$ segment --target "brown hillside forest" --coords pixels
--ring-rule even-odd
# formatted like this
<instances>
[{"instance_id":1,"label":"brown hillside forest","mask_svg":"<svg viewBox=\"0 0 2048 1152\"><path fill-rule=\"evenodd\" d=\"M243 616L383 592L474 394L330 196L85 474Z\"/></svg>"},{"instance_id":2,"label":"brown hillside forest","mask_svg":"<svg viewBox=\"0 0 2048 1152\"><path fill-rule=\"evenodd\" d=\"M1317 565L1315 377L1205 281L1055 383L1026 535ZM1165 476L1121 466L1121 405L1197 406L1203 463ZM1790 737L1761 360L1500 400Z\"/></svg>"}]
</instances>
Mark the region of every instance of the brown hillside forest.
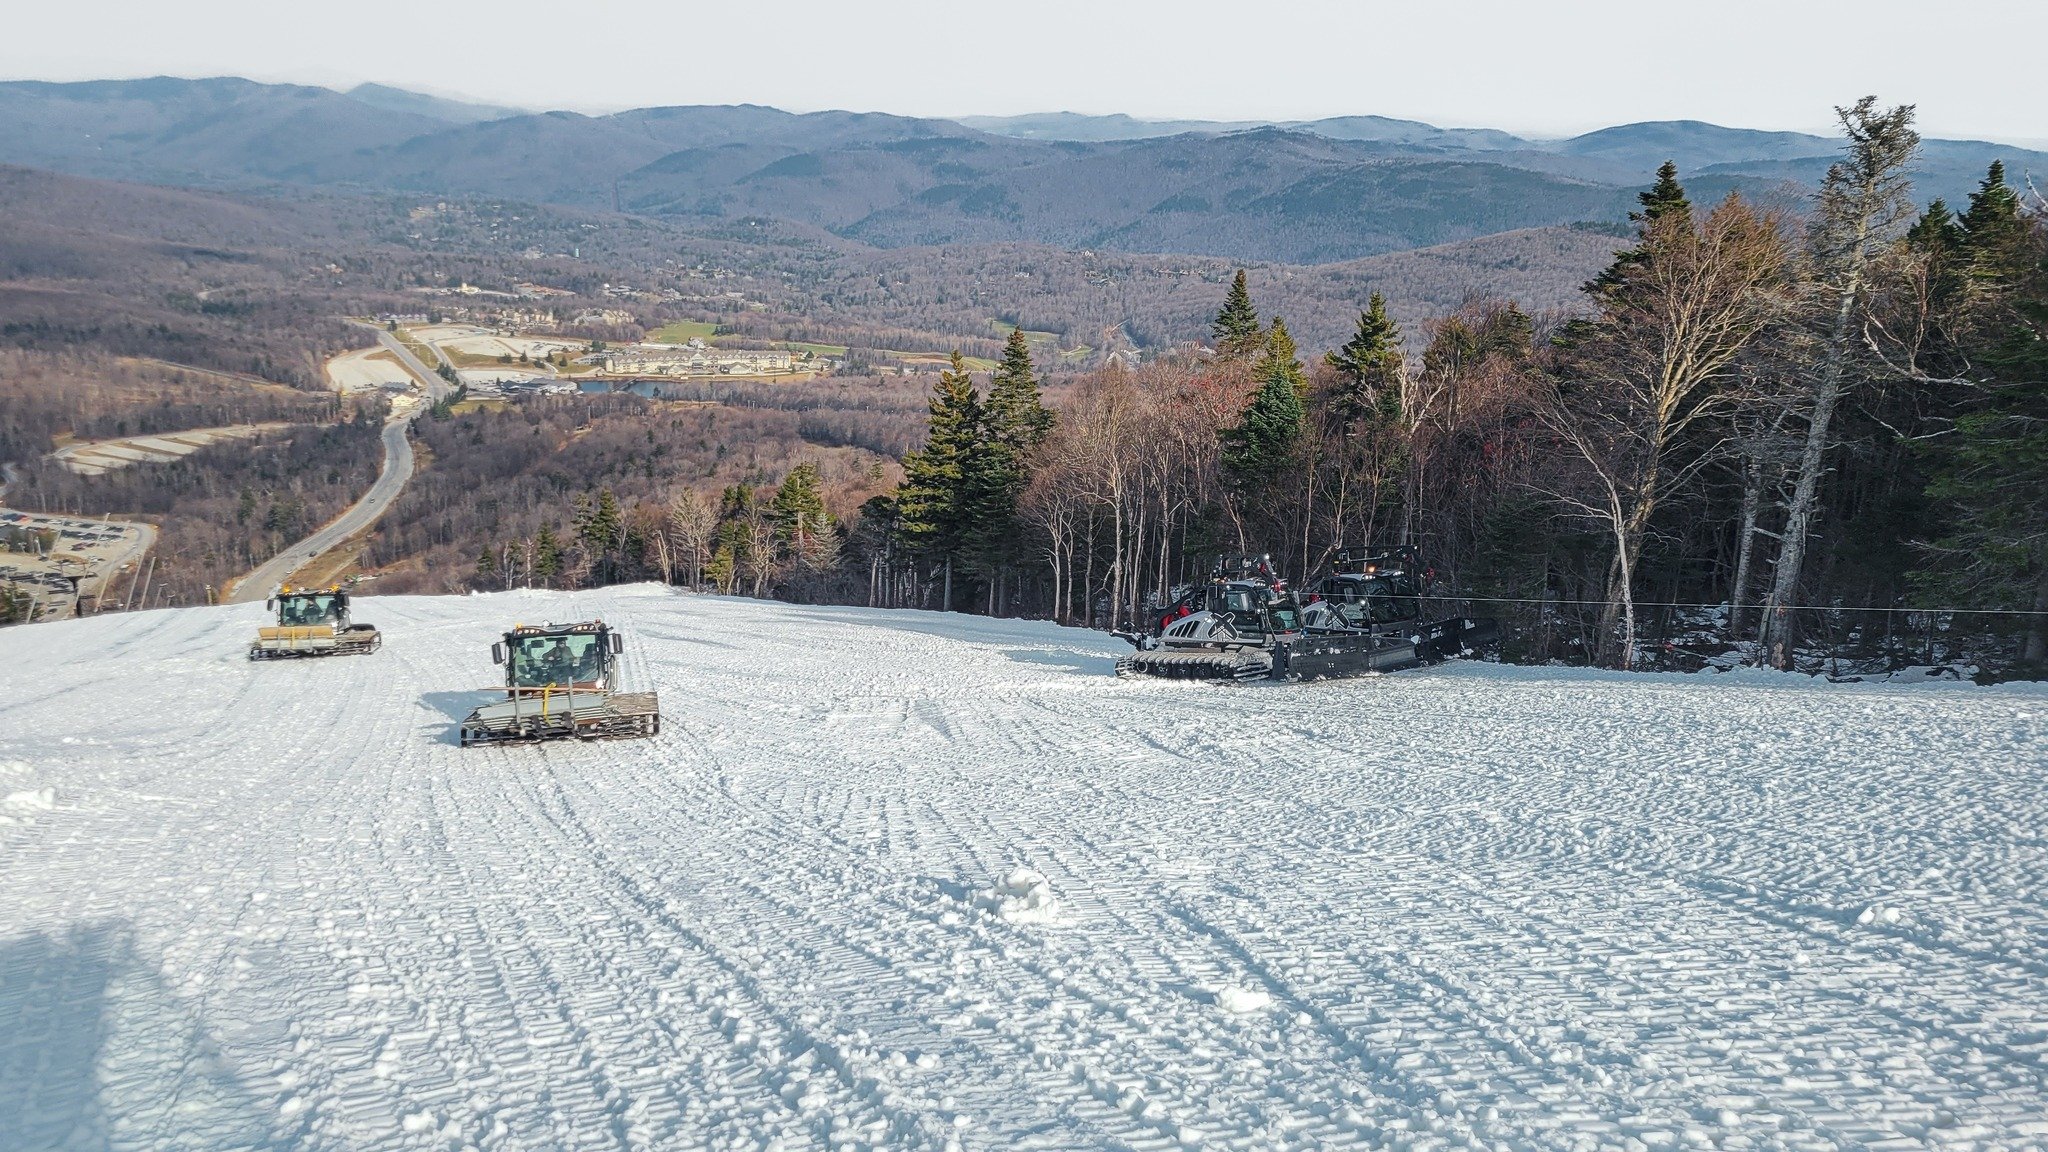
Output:
<instances>
[{"instance_id":1,"label":"brown hillside forest","mask_svg":"<svg viewBox=\"0 0 2048 1152\"><path fill-rule=\"evenodd\" d=\"M461 202L422 217L404 201L324 196L230 204L252 219L221 222L219 203L179 192L177 241L136 241L92 215L127 213L120 184L58 218L0 223L0 324L17 357L0 365L10 450L36 450L61 428L103 427L120 403L63 411L11 382L87 354L102 330L131 359L141 322L115 322L139 301L165 330L209 348L204 365L306 387L314 355L369 339L317 317L421 307L409 286L533 279L591 296L632 275L630 337L676 317L716 322L731 338L849 345L847 368L804 384L711 384L690 400L589 395L437 410L415 425L425 467L370 540L366 592L585 586L647 579L792 600L1037 616L1095 628L1131 629L1225 552L1264 552L1300 583L1327 569L1338 549L1415 544L1442 609L1504 621L1503 659L1637 668L1725 667L1747 662L1839 675L1934 664L1995 677L2048 675L2048 200L1994 163L1964 204L1915 197L1913 112L1867 100L1840 111L1847 142L1816 197L1694 200L1673 165L1642 195L1628 234L1559 227L1315 268L1077 252L1027 245L869 250L767 221L704 227ZM284 496L326 508L303 474L192 457L208 481L165 485L228 523L249 497L262 524ZM9 503L164 516L143 467L106 482L27 468ZM373 417L336 410L310 453L330 485L367 484L354 454ZM946 371L893 374L887 352L958 350ZM226 561L172 566L193 600ZM238 564L263 550L248 532L210 548ZM99 265L130 257L121 286Z\"/></svg>"}]
</instances>

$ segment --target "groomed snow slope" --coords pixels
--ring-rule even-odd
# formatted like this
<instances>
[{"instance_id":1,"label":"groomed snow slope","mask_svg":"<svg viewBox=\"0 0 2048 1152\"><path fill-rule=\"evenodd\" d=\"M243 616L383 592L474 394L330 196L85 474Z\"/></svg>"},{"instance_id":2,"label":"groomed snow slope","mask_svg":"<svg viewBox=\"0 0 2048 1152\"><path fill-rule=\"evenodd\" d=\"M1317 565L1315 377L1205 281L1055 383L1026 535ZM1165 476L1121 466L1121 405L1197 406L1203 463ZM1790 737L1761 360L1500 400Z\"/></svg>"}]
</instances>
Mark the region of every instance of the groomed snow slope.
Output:
<instances>
[{"instance_id":1,"label":"groomed snow slope","mask_svg":"<svg viewBox=\"0 0 2048 1152\"><path fill-rule=\"evenodd\" d=\"M242 657L260 608L175 610L7 630L0 646L0 1146L42 1147L528 1148L2016 1148L2048 1145L2048 694L2029 688L1833 686L1765 677L1635 677L1464 664L1364 681L1286 687L1117 682L1113 639L1043 625L698 598L642 587L594 593L360 600L388 643L371 657L253 665ZM628 629L627 686L660 689L668 727L652 742L459 750L453 728L494 676L486 645L510 622L599 616Z\"/></svg>"}]
</instances>

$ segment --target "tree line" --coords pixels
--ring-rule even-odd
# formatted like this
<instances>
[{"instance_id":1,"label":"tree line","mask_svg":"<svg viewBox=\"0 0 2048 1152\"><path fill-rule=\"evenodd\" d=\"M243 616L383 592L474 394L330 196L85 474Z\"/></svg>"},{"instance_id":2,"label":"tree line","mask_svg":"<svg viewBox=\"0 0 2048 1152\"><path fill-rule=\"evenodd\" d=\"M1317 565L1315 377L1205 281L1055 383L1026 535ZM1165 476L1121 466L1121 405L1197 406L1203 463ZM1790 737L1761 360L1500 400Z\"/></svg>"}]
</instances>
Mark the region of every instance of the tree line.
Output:
<instances>
[{"instance_id":1,"label":"tree line","mask_svg":"<svg viewBox=\"0 0 2048 1152\"><path fill-rule=\"evenodd\" d=\"M933 386L923 444L903 458L904 481L836 527L838 581L812 580L809 591L878 604L1041 615L1096 627L1128 628L1225 550L1267 551L1302 580L1326 569L1339 547L1416 544L1428 559L1435 594L1511 624L1508 657L1626 667L1746 660L1807 669L1844 650L1894 665L1969 660L2038 674L2048 662L2048 209L1993 164L1965 206L1914 202L1914 110L1864 100L1839 110L1846 149L1805 211L1791 215L1736 196L1696 205L1668 163L1633 214L1633 239L1566 310L1525 311L1511 300L1481 298L1427 321L1413 350L1377 292L1358 311L1350 340L1320 356L1305 356L1280 316L1261 317L1242 272L1229 287L1205 349L1082 376L1048 406L1022 332L1013 332L984 394L958 358ZM744 502L725 500L720 522L745 523ZM725 586L774 593L769 577Z\"/></svg>"}]
</instances>

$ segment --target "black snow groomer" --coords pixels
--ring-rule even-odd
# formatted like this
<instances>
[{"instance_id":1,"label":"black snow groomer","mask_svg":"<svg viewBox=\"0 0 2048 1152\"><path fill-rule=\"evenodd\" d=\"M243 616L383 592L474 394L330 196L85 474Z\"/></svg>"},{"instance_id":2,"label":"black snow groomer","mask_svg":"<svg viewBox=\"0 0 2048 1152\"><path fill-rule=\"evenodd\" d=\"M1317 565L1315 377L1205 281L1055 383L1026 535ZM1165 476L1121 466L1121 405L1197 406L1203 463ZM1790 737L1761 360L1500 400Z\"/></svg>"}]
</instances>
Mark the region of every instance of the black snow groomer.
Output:
<instances>
[{"instance_id":1,"label":"black snow groomer","mask_svg":"<svg viewBox=\"0 0 2048 1152\"><path fill-rule=\"evenodd\" d=\"M1117 675L1199 680L1253 680L1285 676L1289 645L1303 637L1303 618L1299 603L1273 569L1270 557L1222 556L1209 582L1194 588L1161 613L1156 634L1126 634L1138 651L1117 661Z\"/></svg>"},{"instance_id":2,"label":"black snow groomer","mask_svg":"<svg viewBox=\"0 0 2048 1152\"><path fill-rule=\"evenodd\" d=\"M535 626L517 625L492 647L493 662L506 667L505 700L478 708L460 725L461 746L571 738L590 740L654 736L661 726L656 693L619 693L617 657L623 652L623 637L599 620L574 624Z\"/></svg>"},{"instance_id":3,"label":"black snow groomer","mask_svg":"<svg viewBox=\"0 0 2048 1152\"><path fill-rule=\"evenodd\" d=\"M1399 670L1474 652L1498 641L1495 621L1457 618L1423 622L1421 578L1412 548L1382 556L1339 552L1338 571L1323 581L1305 606L1275 573L1269 557L1224 557L1209 584L1197 588L1163 611L1155 636L1127 636L1139 650L1117 662L1118 675L1211 680L1279 680L1336 678Z\"/></svg>"},{"instance_id":4,"label":"black snow groomer","mask_svg":"<svg viewBox=\"0 0 2048 1152\"><path fill-rule=\"evenodd\" d=\"M1306 639L1293 654L1294 671L1303 677L1352 675L1372 671L1391 671L1478 653L1499 643L1497 620L1452 617L1426 622L1422 609L1425 575L1415 548L1404 546L1385 552L1339 550L1333 574L1321 580L1303 611Z\"/></svg>"}]
</instances>

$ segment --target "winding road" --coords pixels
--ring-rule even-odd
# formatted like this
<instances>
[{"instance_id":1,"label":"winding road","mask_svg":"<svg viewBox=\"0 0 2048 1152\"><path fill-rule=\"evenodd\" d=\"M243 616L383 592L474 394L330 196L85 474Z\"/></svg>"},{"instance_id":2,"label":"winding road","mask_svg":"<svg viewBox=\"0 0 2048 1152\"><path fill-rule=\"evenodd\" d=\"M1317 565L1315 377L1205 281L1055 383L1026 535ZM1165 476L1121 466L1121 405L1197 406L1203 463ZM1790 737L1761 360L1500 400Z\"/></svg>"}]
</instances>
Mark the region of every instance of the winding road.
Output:
<instances>
[{"instance_id":1,"label":"winding road","mask_svg":"<svg viewBox=\"0 0 2048 1152\"><path fill-rule=\"evenodd\" d=\"M236 582L225 602L248 603L266 599L292 573L375 523L403 490L415 468L415 457L407 432L411 420L451 392L450 386L390 332L369 323L350 321L375 332L380 342L421 382L426 391L427 404L388 421L383 429L384 460L380 474L370 490L357 502L308 537L287 548Z\"/></svg>"},{"instance_id":2,"label":"winding road","mask_svg":"<svg viewBox=\"0 0 2048 1152\"><path fill-rule=\"evenodd\" d=\"M236 583L226 603L249 603L265 599L292 573L376 522L404 488L414 471L415 455L407 434L411 416L391 419L383 428L384 463L376 482L362 498L320 529L267 561Z\"/></svg>"}]
</instances>

